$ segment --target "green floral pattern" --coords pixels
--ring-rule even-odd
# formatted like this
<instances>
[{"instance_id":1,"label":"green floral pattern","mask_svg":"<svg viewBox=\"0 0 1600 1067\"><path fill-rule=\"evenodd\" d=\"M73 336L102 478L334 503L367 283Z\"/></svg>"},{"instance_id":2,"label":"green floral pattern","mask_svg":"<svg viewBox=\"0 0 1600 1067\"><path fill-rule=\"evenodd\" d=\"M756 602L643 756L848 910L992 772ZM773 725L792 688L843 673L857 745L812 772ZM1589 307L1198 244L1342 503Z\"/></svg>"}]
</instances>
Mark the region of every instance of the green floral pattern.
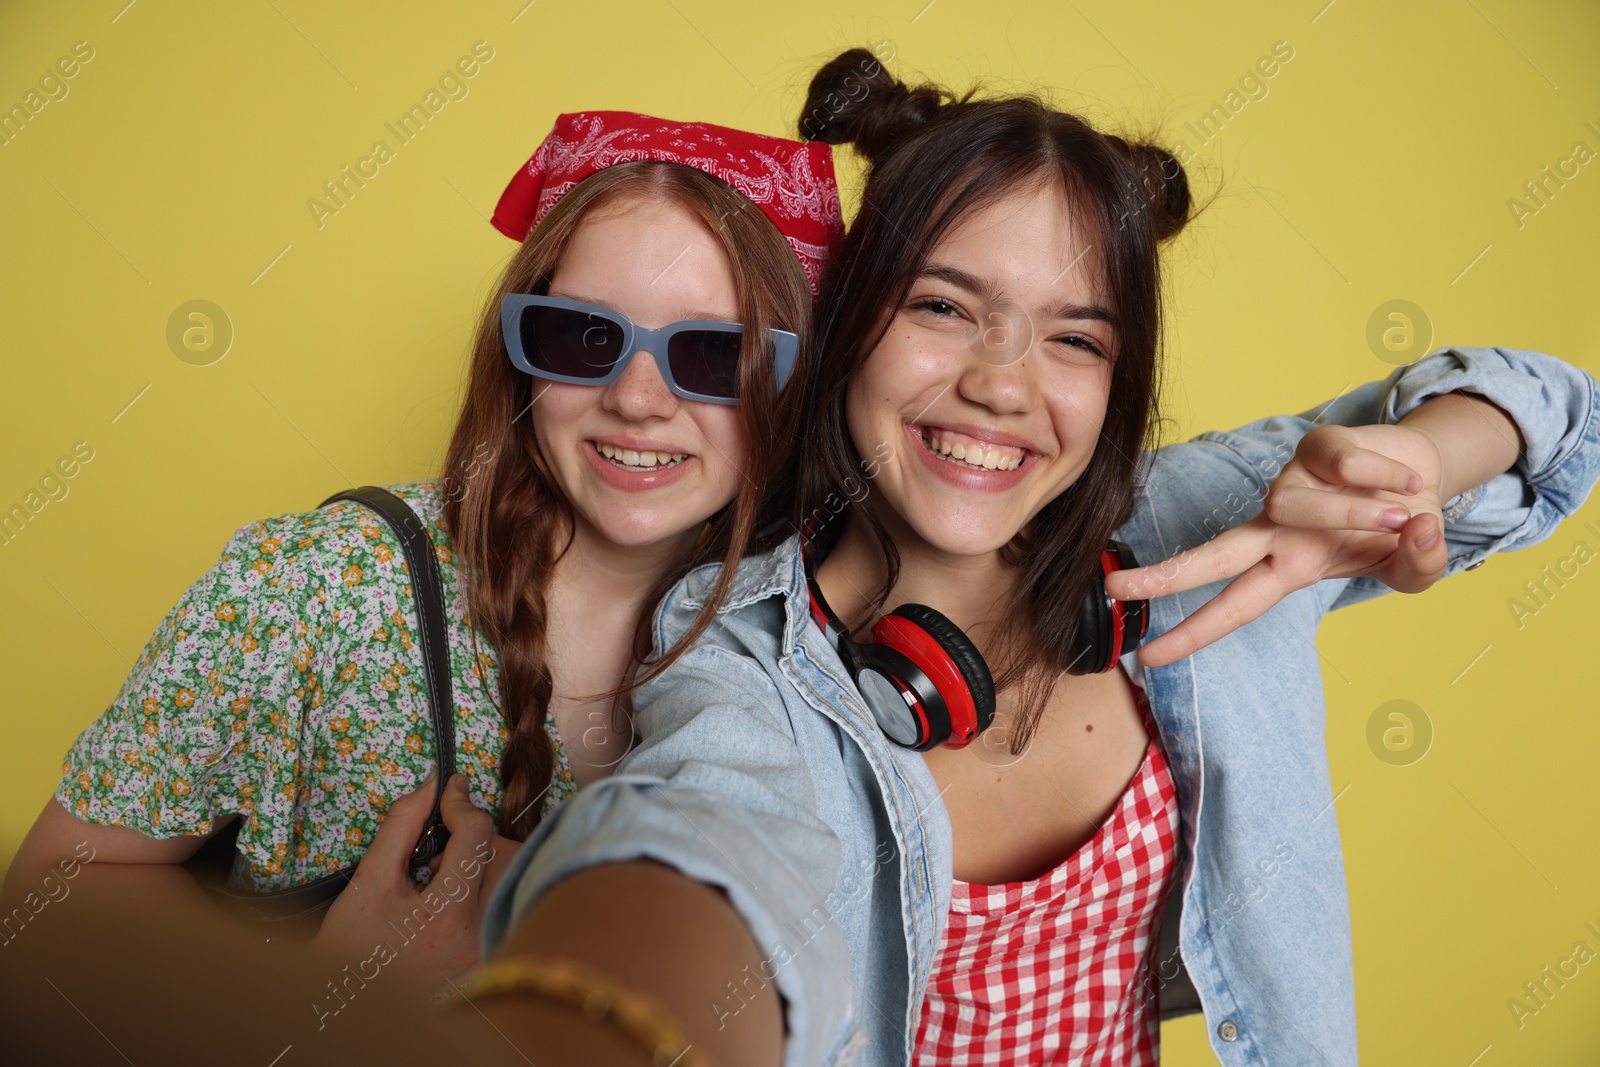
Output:
<instances>
[{"instance_id":1,"label":"green floral pattern","mask_svg":"<svg viewBox=\"0 0 1600 1067\"><path fill-rule=\"evenodd\" d=\"M360 860L391 802L419 787L432 769L434 746L423 662L408 572L399 542L387 524L362 505L341 501L321 510L281 514L243 527L231 537L216 564L193 584L158 626L111 706L80 735L65 757L56 800L86 822L128 826L156 838L210 833L215 819L237 811L242 817L232 881L259 890L290 888ZM433 540L444 588L454 704L457 769L467 775L474 804L497 817L501 797L497 766L508 734L499 712L497 650L480 631L474 649L466 593L450 539L438 523L444 501L438 482L422 481L388 486L422 517ZM546 718L556 756L554 780L542 803L546 815L576 790L570 765L553 719Z\"/></svg>"}]
</instances>

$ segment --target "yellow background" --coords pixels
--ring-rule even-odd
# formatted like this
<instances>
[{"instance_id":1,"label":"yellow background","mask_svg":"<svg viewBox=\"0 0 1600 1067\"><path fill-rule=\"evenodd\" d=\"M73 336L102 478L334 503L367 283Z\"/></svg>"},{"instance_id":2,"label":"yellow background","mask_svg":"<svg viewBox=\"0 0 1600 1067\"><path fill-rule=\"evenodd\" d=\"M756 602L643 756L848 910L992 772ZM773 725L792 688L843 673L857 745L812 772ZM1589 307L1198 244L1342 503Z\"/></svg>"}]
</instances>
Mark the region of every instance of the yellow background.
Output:
<instances>
[{"instance_id":1,"label":"yellow background","mask_svg":"<svg viewBox=\"0 0 1600 1067\"><path fill-rule=\"evenodd\" d=\"M811 70L843 47L880 39L894 46L897 72L1012 89L1047 87L1092 118L1189 142L1196 189L1217 198L1172 251L1168 408L1178 437L1298 409L1392 370L1367 347L1366 321L1382 302L1407 298L1427 310L1439 343L1500 344L1544 350L1600 371L1596 298L1600 163L1590 163L1519 229L1506 202L1580 140L1600 151L1600 12L1593 3L1522 5L1505 0L1174 4L905 2L783 6L684 0L608 5L548 0L450 4L316 5L300 0L173 4L8 5L0 20L0 105L16 103L80 39L96 54L0 154L6 254L0 267L1 509L19 503L57 459L86 439L96 455L0 554L0 661L6 682L6 774L0 782L0 857L9 857L54 784L59 754L112 697L154 625L241 524L313 505L341 486L415 479L435 471L453 418L472 321L513 245L485 221L505 183L562 110L622 108L783 133L792 130ZM1574 546L1600 511L1592 502L1548 541L1413 597L1395 595L1329 618L1321 637L1333 776L1352 898L1360 1037L1365 1063L1499 1066L1595 1063L1600 1049L1600 962L1591 962L1519 1030L1505 1002L1600 926L1600 855L1594 770L1600 565L1588 565L1519 630L1506 601ZM195 298L220 304L237 332L225 359L200 367L176 359L164 337L173 309ZM1368 716L1392 698L1416 702L1434 725L1432 750L1410 767L1382 763L1365 741ZM385 129L481 39L495 54L409 145ZM1203 149L1188 130L1281 40L1295 54ZM381 138L396 156L319 229L305 203ZM1213 1063L1196 1015L1164 1027L1167 1064Z\"/></svg>"}]
</instances>

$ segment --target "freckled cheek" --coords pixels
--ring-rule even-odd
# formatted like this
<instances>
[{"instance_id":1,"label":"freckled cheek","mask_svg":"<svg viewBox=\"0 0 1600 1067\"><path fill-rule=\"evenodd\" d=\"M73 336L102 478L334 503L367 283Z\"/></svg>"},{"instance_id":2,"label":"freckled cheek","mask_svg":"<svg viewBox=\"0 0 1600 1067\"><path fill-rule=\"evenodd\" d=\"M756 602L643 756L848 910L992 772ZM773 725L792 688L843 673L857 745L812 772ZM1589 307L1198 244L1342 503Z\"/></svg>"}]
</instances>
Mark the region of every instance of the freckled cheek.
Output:
<instances>
[{"instance_id":1,"label":"freckled cheek","mask_svg":"<svg viewBox=\"0 0 1600 1067\"><path fill-rule=\"evenodd\" d=\"M601 389L595 387L556 383L536 383L535 400L523 417L531 419L537 436L546 448L574 438L578 435L577 423L581 417L598 406Z\"/></svg>"},{"instance_id":2,"label":"freckled cheek","mask_svg":"<svg viewBox=\"0 0 1600 1067\"><path fill-rule=\"evenodd\" d=\"M534 421L534 434L539 450L546 458L554 458L563 450L563 446L571 443L574 436L567 427L565 420L546 418Z\"/></svg>"},{"instance_id":3,"label":"freckled cheek","mask_svg":"<svg viewBox=\"0 0 1600 1067\"><path fill-rule=\"evenodd\" d=\"M605 388L599 386L554 382L534 379L532 383L534 402L530 410L559 412L570 417L599 406Z\"/></svg>"},{"instance_id":4,"label":"freckled cheek","mask_svg":"<svg viewBox=\"0 0 1600 1067\"><path fill-rule=\"evenodd\" d=\"M719 405L696 405L704 409L696 413L695 421L700 441L689 443L700 454L704 463L721 471L721 480L741 481L750 464L750 444L735 408Z\"/></svg>"}]
</instances>

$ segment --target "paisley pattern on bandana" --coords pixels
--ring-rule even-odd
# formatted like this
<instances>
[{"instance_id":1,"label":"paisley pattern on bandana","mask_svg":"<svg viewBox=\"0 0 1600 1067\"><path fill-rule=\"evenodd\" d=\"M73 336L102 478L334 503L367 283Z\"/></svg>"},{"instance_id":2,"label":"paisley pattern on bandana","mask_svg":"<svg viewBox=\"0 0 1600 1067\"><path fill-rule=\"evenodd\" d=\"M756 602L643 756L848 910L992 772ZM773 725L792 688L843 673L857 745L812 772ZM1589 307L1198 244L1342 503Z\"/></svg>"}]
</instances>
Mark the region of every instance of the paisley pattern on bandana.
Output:
<instances>
[{"instance_id":1,"label":"paisley pattern on bandana","mask_svg":"<svg viewBox=\"0 0 1600 1067\"><path fill-rule=\"evenodd\" d=\"M491 223L503 233L521 242L561 197L586 177L615 164L649 159L681 163L721 178L745 196L773 221L801 262L815 297L824 263L843 240L843 219L830 146L822 143L794 141L698 122L678 123L630 112L598 111L559 115L551 132L503 192Z\"/></svg>"},{"instance_id":2,"label":"paisley pattern on bandana","mask_svg":"<svg viewBox=\"0 0 1600 1067\"><path fill-rule=\"evenodd\" d=\"M189 588L156 629L111 706L83 731L64 758L56 800L84 821L131 827L157 839L209 833L218 818L237 812L242 816L232 881L257 890L288 889L359 861L392 801L418 788L434 767L434 741L413 593L399 540L387 524L360 504L344 501L314 511L283 514L244 526L231 537L215 565ZM438 523L444 500L437 481L386 486L421 516L434 543L444 591L458 771L466 775L473 804L497 817L501 795L498 766L508 732L500 715L496 648L468 619L466 591L450 538ZM546 718L555 753L555 774L542 803L546 816L575 791L575 782L553 718Z\"/></svg>"}]
</instances>

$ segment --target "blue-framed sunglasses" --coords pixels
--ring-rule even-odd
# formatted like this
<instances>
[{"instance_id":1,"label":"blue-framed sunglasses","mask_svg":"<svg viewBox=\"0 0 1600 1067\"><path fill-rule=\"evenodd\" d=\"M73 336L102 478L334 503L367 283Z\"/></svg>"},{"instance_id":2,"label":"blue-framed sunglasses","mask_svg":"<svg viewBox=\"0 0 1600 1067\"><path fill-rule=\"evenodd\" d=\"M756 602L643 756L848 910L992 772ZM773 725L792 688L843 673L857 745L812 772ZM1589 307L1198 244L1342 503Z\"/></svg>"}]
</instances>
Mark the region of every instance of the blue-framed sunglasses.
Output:
<instances>
[{"instance_id":1,"label":"blue-framed sunglasses","mask_svg":"<svg viewBox=\"0 0 1600 1067\"><path fill-rule=\"evenodd\" d=\"M542 379L572 384L606 385L619 377L638 351L649 350L669 390L686 399L729 405L737 404L743 326L737 323L708 320L684 320L654 329L640 327L612 309L569 299L530 294L506 294L502 302L502 330L508 354L516 368ZM775 379L780 390L793 372L799 338L792 332L770 328L775 350Z\"/></svg>"}]
</instances>

